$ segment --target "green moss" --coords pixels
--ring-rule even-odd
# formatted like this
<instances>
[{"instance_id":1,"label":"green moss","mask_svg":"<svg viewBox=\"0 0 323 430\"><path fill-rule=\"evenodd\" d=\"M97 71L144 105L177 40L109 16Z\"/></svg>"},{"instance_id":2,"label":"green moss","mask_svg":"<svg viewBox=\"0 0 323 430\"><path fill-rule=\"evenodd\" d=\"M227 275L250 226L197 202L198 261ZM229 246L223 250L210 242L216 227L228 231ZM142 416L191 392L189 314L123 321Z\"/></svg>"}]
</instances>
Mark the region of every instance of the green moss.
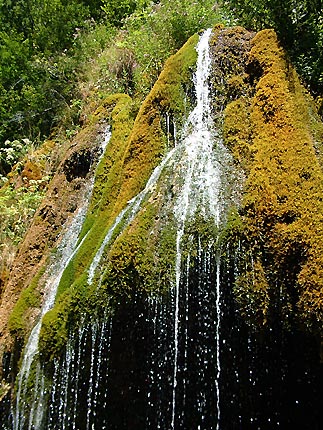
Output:
<instances>
[{"instance_id":1,"label":"green moss","mask_svg":"<svg viewBox=\"0 0 323 430\"><path fill-rule=\"evenodd\" d=\"M115 216L124 207L126 203L143 189L153 170L158 164L168 148L166 144L167 140L164 132L162 128L162 119L164 113L171 112L179 121L183 121L190 107L189 103L184 102L187 100L185 91L191 84L191 75L196 62L196 55L195 46L198 39L198 35L194 35L189 40L178 53L169 58L158 80L147 98L141 106L132 131L124 161L124 179L115 209Z\"/></svg>"},{"instance_id":2,"label":"green moss","mask_svg":"<svg viewBox=\"0 0 323 430\"><path fill-rule=\"evenodd\" d=\"M156 215L162 203L161 198L155 197L155 201L145 202L141 209L129 226L120 225L111 241L112 245L99 265L104 276L99 286L95 282L91 287L87 283L87 271L95 254L119 213L144 187L153 170L158 164L166 152L169 139L163 127L165 114L176 118L177 125L184 121L190 108L190 100L185 96L191 85L191 77L196 61L195 45L198 39L196 34L185 44L181 50L167 61L163 71L148 97L142 105L135 120L133 103L129 97L124 95L116 95L107 99L96 115L101 118L105 115L111 125L112 135L103 159L97 169L93 194L89 209L81 235L84 239L79 251L65 271L59 286L55 307L44 318L40 339L40 350L45 356L57 354L66 340L67 330L76 324L81 314L93 315L101 305L104 306L120 294L126 294L134 288L141 288L147 291L157 291L170 285L172 273L173 251L169 251L171 241L174 246L174 229L164 229L156 220ZM168 251L169 258L164 258ZM156 240L159 244L156 248Z\"/></svg>"},{"instance_id":3,"label":"green moss","mask_svg":"<svg viewBox=\"0 0 323 430\"><path fill-rule=\"evenodd\" d=\"M65 309L62 311L59 307L51 310L45 314L43 318L39 342L39 349L44 357L47 359L51 359L55 354L59 353L66 344L68 337L68 332L67 319L68 315L65 311Z\"/></svg>"},{"instance_id":4,"label":"green moss","mask_svg":"<svg viewBox=\"0 0 323 430\"><path fill-rule=\"evenodd\" d=\"M24 338L31 328L30 325L30 318L32 317L32 313L36 311L38 314L41 303L41 295L37 289L39 280L44 273L45 269L43 267L39 272L34 278L29 286L24 290L22 292L11 314L8 322L8 326L11 333L14 337Z\"/></svg>"},{"instance_id":5,"label":"green moss","mask_svg":"<svg viewBox=\"0 0 323 430\"><path fill-rule=\"evenodd\" d=\"M134 290L152 294L161 294L170 288L174 279L174 269L176 234L175 224L169 218L168 221L159 219L159 214L162 210L161 206L164 200L160 198L156 198L152 201L148 201L142 208L132 223L122 233L113 244L107 256L106 264L103 264L102 270L105 272L102 282L102 286L113 295L131 295Z\"/></svg>"},{"instance_id":6,"label":"green moss","mask_svg":"<svg viewBox=\"0 0 323 430\"><path fill-rule=\"evenodd\" d=\"M81 276L89 262L89 258L93 255L98 248L105 235L113 209L119 194L121 185L124 178L123 165L124 157L128 144L128 139L132 129L134 120L132 117L132 102L129 96L122 94L117 94L107 98L101 107L98 111L97 115L102 116L104 111L106 119L110 119L112 135L104 157L97 168L95 182L89 209L85 222L83 226L80 238L82 238L88 233L84 245L76 256L69 265L63 276L58 289L57 298L67 289Z\"/></svg>"},{"instance_id":7,"label":"green moss","mask_svg":"<svg viewBox=\"0 0 323 430\"><path fill-rule=\"evenodd\" d=\"M226 222L223 228L220 233L219 238L219 242L222 244L229 244L231 249L235 249L239 246L244 228L244 224L240 215L238 211L237 207L233 207L228 210L228 214Z\"/></svg>"},{"instance_id":8,"label":"green moss","mask_svg":"<svg viewBox=\"0 0 323 430\"><path fill-rule=\"evenodd\" d=\"M131 289L147 288L148 279L152 275L151 270L152 267L150 263L153 258L152 250L147 241L147 236L152 227L153 222L156 212L155 205L147 204L140 212L131 225L123 231L113 244L108 255L108 262L103 282L106 288L110 290L112 294L127 294Z\"/></svg>"}]
</instances>

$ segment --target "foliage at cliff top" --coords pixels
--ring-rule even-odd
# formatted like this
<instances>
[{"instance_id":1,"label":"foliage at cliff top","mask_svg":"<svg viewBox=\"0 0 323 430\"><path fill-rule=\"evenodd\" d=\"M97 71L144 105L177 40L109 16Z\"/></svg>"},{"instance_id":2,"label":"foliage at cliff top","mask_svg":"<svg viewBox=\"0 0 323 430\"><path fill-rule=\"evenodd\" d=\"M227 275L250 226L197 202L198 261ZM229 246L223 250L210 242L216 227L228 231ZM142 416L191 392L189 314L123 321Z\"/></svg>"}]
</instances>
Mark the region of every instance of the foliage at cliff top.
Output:
<instances>
[{"instance_id":1,"label":"foliage at cliff top","mask_svg":"<svg viewBox=\"0 0 323 430\"><path fill-rule=\"evenodd\" d=\"M154 84L167 57L174 52L195 32L219 22L239 22L248 27L258 30L267 26L275 28L284 46L288 50L300 73L316 94L321 94L323 85L322 34L322 9L320 0L286 1L283 6L277 1L259 0L252 2L241 0L222 1L217 3L211 0L194 1L164 0L151 2L147 0L127 0L117 1L95 0L70 1L62 0L49 1L31 0L27 2L20 0L14 2L3 1L0 6L0 149L4 148L4 143L28 139L38 144L57 127L73 128L81 124L88 112L85 101L91 94L94 100L116 92L126 92L132 96L136 94L142 101ZM8 174L13 164L5 163L0 155L0 175Z\"/></svg>"},{"instance_id":2,"label":"foliage at cliff top","mask_svg":"<svg viewBox=\"0 0 323 430\"><path fill-rule=\"evenodd\" d=\"M195 2L191 0L151 2L146 0L130 0L116 1L94 0L71 1L61 0L48 1L32 0L27 2L20 0L13 3L5 1L0 4L0 150L6 141L28 139L38 144L59 126L71 129L82 123L88 112L86 105L82 111L83 103L88 106L88 96L92 94L94 101L120 91L133 95L137 92L141 102L154 84L167 57L174 52L195 32L219 19L223 19L219 11L212 8L213 2L209 0ZM0 176L8 173L13 164L5 164L0 155Z\"/></svg>"},{"instance_id":3,"label":"foliage at cliff top","mask_svg":"<svg viewBox=\"0 0 323 430\"><path fill-rule=\"evenodd\" d=\"M267 28L273 28L277 33L281 43L291 58L297 71L311 89L315 95L322 95L323 89L323 7L321 0L286 0L282 2L275 0L227 0L220 2L231 11L237 22L246 27L255 30L259 30Z\"/></svg>"}]
</instances>

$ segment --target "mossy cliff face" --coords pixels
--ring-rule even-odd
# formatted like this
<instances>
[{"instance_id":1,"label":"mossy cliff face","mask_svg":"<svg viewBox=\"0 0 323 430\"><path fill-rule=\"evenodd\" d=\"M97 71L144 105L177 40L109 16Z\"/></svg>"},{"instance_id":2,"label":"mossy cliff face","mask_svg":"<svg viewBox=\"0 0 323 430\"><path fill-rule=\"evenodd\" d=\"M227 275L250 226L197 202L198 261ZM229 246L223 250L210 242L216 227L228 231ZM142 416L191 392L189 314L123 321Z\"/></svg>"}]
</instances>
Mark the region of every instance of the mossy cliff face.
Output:
<instances>
[{"instance_id":1,"label":"mossy cliff face","mask_svg":"<svg viewBox=\"0 0 323 430\"><path fill-rule=\"evenodd\" d=\"M43 275L51 254L60 242L60 234L63 225L67 224L83 201L89 177L93 175L93 167L98 156L98 149L106 126L103 121L102 114L94 115L90 123L73 139L63 141L58 138L56 143L52 141L50 147L47 142L45 147L51 151L52 178L47 192L35 215L26 235L19 248L11 270L9 280L5 286L1 297L0 312L0 357L7 351L11 351L14 340L20 344L30 331L38 316L43 299Z\"/></svg>"},{"instance_id":2,"label":"mossy cliff face","mask_svg":"<svg viewBox=\"0 0 323 430\"><path fill-rule=\"evenodd\" d=\"M245 172L243 200L238 210L234 210L219 238L231 251L222 256L230 260L235 269L233 293L241 315L256 329L271 324L282 324L286 327L302 326L318 332L322 326L322 253L323 241L322 174L320 148L323 126L315 115L315 106L301 86L295 73L280 47L274 32L267 30L256 35L241 28L227 29L216 26L211 44L213 63L211 83L215 124L234 158L237 168ZM112 312L121 295L131 297L139 291L162 295L174 282L176 226L171 206L174 171L164 169L157 184L143 199L137 211L128 223L120 222L104 252L92 282L88 279L88 271L94 257L121 211L144 189L148 179L165 154L176 141L175 128L179 129L194 102L191 80L196 60L195 46L198 38L196 34L166 64L163 72L137 114L133 101L127 95L119 94L108 97L91 119L92 125L83 131L75 141L78 154L89 149L80 142L96 141L101 120L110 125L112 134L104 156L97 169L93 194L81 234L82 246L66 269L60 282L55 306L43 319L40 341L40 351L44 359L59 355L67 340L69 331L75 329L84 315L94 318ZM41 286L49 250L55 245L58 232L48 226L59 226L76 207L68 212L67 207L80 198L87 167L80 177L76 167L83 155L70 155L62 164L31 230L36 245L43 242L36 236L38 223L45 212L41 233L50 235L37 252L37 265L27 265L29 248L22 248L20 265L28 274L16 292L16 301L20 292L24 289L10 319L11 334L26 339L42 298ZM191 237L202 232L208 238L213 235L218 240L218 231L211 230L197 219L188 233ZM64 201L64 210L51 216L51 201Z\"/></svg>"},{"instance_id":3,"label":"mossy cliff face","mask_svg":"<svg viewBox=\"0 0 323 430\"><path fill-rule=\"evenodd\" d=\"M233 101L227 105L225 112L224 135L226 142L247 173L244 198L240 213L242 224L238 235L240 242L240 272L235 284L235 294L242 313L252 324L260 326L267 323L282 324L286 326L305 325L317 332L321 332L323 319L323 262L322 258L323 236L323 174L319 162L322 131L322 124L315 116L313 102L300 84L298 77L280 47L274 32L269 29L257 34L250 42L250 50L245 57L240 90Z\"/></svg>"},{"instance_id":4,"label":"mossy cliff face","mask_svg":"<svg viewBox=\"0 0 323 430\"><path fill-rule=\"evenodd\" d=\"M121 223L111 239L112 247L107 246L108 256L102 259L94 281L89 284L88 277L88 269L95 255L117 216L135 196L143 190L150 175L174 142L174 121L180 126L190 110L190 98L187 94L192 84L192 75L196 62L195 45L199 36L195 35L189 40L180 51L166 62L164 69L152 90L142 105L134 122L131 101L127 96L114 96L109 99L117 102L112 111L110 120L112 134L104 157L97 170L94 190L88 214L85 221L82 236L87 235L79 251L67 268L60 283L55 307L44 318L41 332L40 349L45 356L56 354L64 344L69 329L78 323L82 314L102 316L104 312L113 311L113 304L120 295L132 294L139 286L147 291L162 285L170 285L170 260L174 261L171 251L166 258L170 242L174 243L174 229L169 223L167 231L162 229L158 214L162 213L164 189L157 192L148 201L144 201L141 208L128 227Z\"/></svg>"}]
</instances>

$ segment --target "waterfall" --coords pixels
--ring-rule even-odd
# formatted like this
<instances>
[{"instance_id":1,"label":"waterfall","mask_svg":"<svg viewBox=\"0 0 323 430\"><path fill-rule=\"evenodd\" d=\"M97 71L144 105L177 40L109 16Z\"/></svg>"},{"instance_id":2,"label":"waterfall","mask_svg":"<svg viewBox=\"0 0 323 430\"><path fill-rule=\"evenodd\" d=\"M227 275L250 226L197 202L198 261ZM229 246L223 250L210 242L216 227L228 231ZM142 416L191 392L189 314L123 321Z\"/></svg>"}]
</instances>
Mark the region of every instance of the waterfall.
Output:
<instances>
[{"instance_id":1,"label":"waterfall","mask_svg":"<svg viewBox=\"0 0 323 430\"><path fill-rule=\"evenodd\" d=\"M213 154L214 136L212 132L212 122L210 109L209 88L208 81L211 63L208 46L211 30L209 29L201 37L197 47L198 58L197 63L197 68L194 81L195 85L197 104L190 115L184 128L185 137L183 141L184 152L181 158L180 169L184 182L175 204L175 215L178 225L176 243L176 259L175 268L176 272L175 295L174 336L174 364L172 417L171 428L175 429L176 394L178 365L178 341L179 319L179 293L182 268L182 240L187 220L193 218L197 213L205 219L211 218L218 227L219 222L220 202L220 179L221 171L218 161Z\"/></svg>"},{"instance_id":2,"label":"waterfall","mask_svg":"<svg viewBox=\"0 0 323 430\"><path fill-rule=\"evenodd\" d=\"M77 430L81 428L88 430L96 428L104 429L108 428L106 420L102 413L107 406L107 394L105 380L109 364L112 324L111 320L107 319L102 322L94 322L90 324L83 323L77 332L69 337L65 356L54 362L55 369L53 381L53 387L46 427L47 430L61 429L70 429ZM101 416L97 417L97 410L101 410ZM98 417L100 421L100 427L96 427Z\"/></svg>"},{"instance_id":3,"label":"waterfall","mask_svg":"<svg viewBox=\"0 0 323 430\"><path fill-rule=\"evenodd\" d=\"M136 196L128 202L127 206L120 212L112 226L107 232L101 245L97 251L92 261L88 271L88 283L92 285L96 270L101 260L106 247L109 245L114 233L118 226L122 223L123 227L123 230L130 224L138 213L145 198L152 193L157 182L164 168L172 157L176 150L174 149L168 153L160 165L155 168L146 185L143 191L142 191Z\"/></svg>"},{"instance_id":4,"label":"waterfall","mask_svg":"<svg viewBox=\"0 0 323 430\"><path fill-rule=\"evenodd\" d=\"M81 244L76 246L80 231L85 217L86 209L86 204L78 210L68 229L64 235L58 248L58 252L59 258L56 258L54 262L47 271L48 275L45 287L45 296L40 317L38 321L32 330L25 347L21 368L18 377L18 388L16 402L16 410L14 416L14 430L18 430L23 428L24 422L25 406L24 397L26 393L26 388L31 366L38 351L38 343L42 318L48 310L53 307L58 286L62 275L65 269L78 250Z\"/></svg>"},{"instance_id":5,"label":"waterfall","mask_svg":"<svg viewBox=\"0 0 323 430\"><path fill-rule=\"evenodd\" d=\"M78 243L80 234L86 214L92 191L94 184L94 178L91 178L88 182L85 194L84 202L75 214L71 222L64 229L54 260L48 267L44 276L46 280L44 288L44 299L39 318L30 335L25 346L20 371L17 378L18 384L15 409L13 413L13 426L14 430L19 430L25 428L26 400L26 393L31 367L38 352L38 345L41 326L43 316L53 307L58 287L62 276L65 269L76 254L85 240L86 236ZM32 408L30 415L28 429L38 428L40 420L39 416L41 412L37 409ZM98 162L100 161L111 137L111 132L108 126L100 145L100 155ZM35 391L35 393L42 393L38 386L38 379L40 375L39 365L37 365Z\"/></svg>"},{"instance_id":6,"label":"waterfall","mask_svg":"<svg viewBox=\"0 0 323 430\"><path fill-rule=\"evenodd\" d=\"M196 47L197 61L193 82L196 96L195 103L181 130L176 130L176 118L167 112L165 144L168 150L160 164L155 168L142 191L130 200L107 229L84 276L85 287L98 286L89 290L100 296L101 290L110 289L104 273L116 239L127 241L128 231L139 223L150 202L162 203L148 233L167 233L170 259L169 277L160 290L146 287L141 278L123 294L109 295L101 301L102 307L92 314L83 316L76 329L70 331L64 353L43 368L37 359L39 334L42 317L53 305L62 273L83 244L79 237L93 185L91 180L84 204L79 210L63 235L55 259L46 272L45 298L40 317L27 342L17 383L17 397L12 430L210 430L294 428L297 421L312 420L304 411L312 411L310 390L319 398L321 384L314 378L318 371L305 363L316 363L314 359L308 359L308 350L299 348L299 337L285 336L276 328L258 333L246 325L239 314L232 291L239 267L237 261L245 246L241 241L235 250L225 243L223 236L231 209L239 207L242 175L235 165L212 118L209 84L212 65L209 50L211 30L207 30L200 37ZM32 378L33 388L27 397L27 386ZM295 363L295 356L300 356L304 363ZM103 142L108 143L110 136L108 131Z\"/></svg>"},{"instance_id":7,"label":"waterfall","mask_svg":"<svg viewBox=\"0 0 323 430\"><path fill-rule=\"evenodd\" d=\"M135 219L143 204L155 191L162 174L166 171L172 173L169 180L173 183L174 194L168 210L172 212L177 228L175 243L174 284L165 298L145 298L143 306L140 295L133 298L133 306L140 307L141 311L132 322L152 339L143 356L144 365L135 379L146 381L143 399L139 393L139 408L148 409L141 426L148 429L168 429L190 428L191 424L187 416L187 409L192 409L197 429L220 429L220 396L219 381L221 374L220 352L221 317L220 264L215 250L217 237L211 234L206 243L203 238L198 237L197 256L190 254L190 239L186 231L189 224L199 217L201 223L218 230L231 199L223 199L223 178L230 176L230 157L212 123L208 80L211 64L208 47L211 30L207 30L200 38L197 47L197 68L194 78L196 105L187 119L180 136L174 136L175 145L154 170L143 191L132 199L116 218L97 251L88 270L88 283L92 284L105 251L113 243L116 227L122 226L121 232ZM21 405L30 368L36 354L41 320L36 325L28 341L20 374L14 425L14 430L27 429L73 429L118 428L120 424L113 426L113 421L118 419L115 412L120 407L118 399L118 384L111 381L119 377L113 369L120 364L114 360L114 350L118 348L120 337L118 333L125 321L117 316L99 321L84 322L76 335L71 335L67 344L65 357L55 361L53 380L47 417L42 416L42 378L34 388L40 392L29 417L28 428L24 422L25 408ZM78 237L87 207L85 202L64 237L59 252L60 258L50 267L46 289L49 293L42 310L42 315L53 306L57 287L65 268L83 243L78 243ZM191 373L200 381L200 391L192 397L191 384ZM126 359L136 366L137 358L132 356ZM163 389L168 394L163 398ZM169 118L167 128L169 133Z\"/></svg>"},{"instance_id":8,"label":"waterfall","mask_svg":"<svg viewBox=\"0 0 323 430\"><path fill-rule=\"evenodd\" d=\"M177 189L173 204L173 210L177 225L175 275L175 282L171 300L173 308L172 314L173 340L173 363L171 420L169 424L171 429L175 429L176 402L178 379L180 327L182 316L180 308L183 269L182 264L183 239L186 224L197 216L202 217L205 223L210 223L219 228L221 214L224 209L224 205L221 201L223 168L221 163L225 164L228 155L214 129L211 114L209 90L208 82L211 64L208 45L211 32L210 28L201 37L197 46L197 68L194 78L196 97L196 105L185 123L181 140L167 155L159 166L155 169L144 190L137 196L129 202L127 207L121 212L106 235L90 266L88 277L89 284L93 282L95 272L102 258L105 249L110 242L117 227L123 222L123 229L130 224L138 212L144 199L153 192L154 187L165 167L172 169L176 166L177 184ZM216 328L215 332L217 349L219 349L221 311L220 306L220 294L219 263L217 259L215 294L214 305L217 309L215 314ZM220 354L216 353L215 365L214 386L216 391L217 427L219 429L220 415L220 393L218 381L220 377ZM211 271L211 251L208 251L208 271ZM152 361L158 360L157 352L152 352ZM158 312L154 317L155 326L159 317L163 318ZM186 278L187 294L189 294L189 277ZM166 120L168 138L169 132L169 116ZM189 307L189 300L187 296L185 305ZM164 309L163 313L169 313L169 309ZM200 255L204 252L200 246ZM210 326L206 326L203 330L208 330ZM158 308L157 304L149 305ZM184 318L189 318L187 312ZM185 347L184 355L188 353ZM157 382L160 375L156 375ZM211 241L217 240L213 237Z\"/></svg>"}]
</instances>

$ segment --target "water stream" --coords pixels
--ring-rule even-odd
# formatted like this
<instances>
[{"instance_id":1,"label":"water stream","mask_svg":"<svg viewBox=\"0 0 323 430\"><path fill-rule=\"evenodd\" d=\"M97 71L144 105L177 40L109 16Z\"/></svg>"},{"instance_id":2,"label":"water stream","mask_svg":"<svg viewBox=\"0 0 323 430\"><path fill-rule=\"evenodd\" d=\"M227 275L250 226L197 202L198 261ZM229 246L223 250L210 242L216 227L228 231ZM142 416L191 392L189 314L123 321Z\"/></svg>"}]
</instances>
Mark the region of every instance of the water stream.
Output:
<instances>
[{"instance_id":1,"label":"water stream","mask_svg":"<svg viewBox=\"0 0 323 430\"><path fill-rule=\"evenodd\" d=\"M153 427L172 429L179 428L178 420L185 420L185 405L188 401L189 378L191 358L189 348L191 333L191 308L200 313L207 302L209 316L197 323L200 329L199 340L201 344L196 352L196 358L200 366L199 376L207 386L206 378L211 377L215 400L217 429L220 421L219 391L218 382L220 375L220 359L218 354L204 345L200 337L208 337L207 332L211 330L216 338L215 346L219 347L220 329L220 297L219 276L213 277L214 267L211 249L216 238L211 238L206 248L199 243L199 263L201 267L198 283L198 294L193 293L189 254L183 267L183 251L187 248L184 239L187 223L199 216L203 222L219 227L220 220L224 205L221 201L221 182L224 174L223 166L228 155L214 129L211 118L208 81L211 63L208 47L211 30L207 30L200 38L197 48L198 59L194 81L196 93L196 105L186 121L180 139L174 136L177 143L151 175L144 190L131 200L117 218L107 233L90 266L88 273L88 283L92 283L105 250L110 243L117 227L122 223L123 229L131 223L141 208L142 203L152 194L165 168L176 173L174 177L174 196L170 206L177 224L176 250L174 286L169 292L169 298L163 303L159 303L159 299L149 299L147 310L154 309L153 319L147 316L145 322L149 333L152 329L160 344L150 350L146 365L150 369L148 379L152 397L147 399L150 406L154 406L160 421L155 421L148 415L145 420L148 429ZM69 340L63 362L56 362L47 428L78 428L80 417L79 404L83 404L84 410L82 414L86 430L94 428L102 401L99 397L104 379L100 364L104 357L106 373L108 371L110 340L103 349L103 340L107 335L106 330L109 325L108 339L114 335L109 321L89 323L80 330L78 338ZM50 268L46 288L49 292L42 309L42 316L53 306L58 285L65 268L83 243L77 245L78 237L88 204L83 205L63 239L58 253L59 257ZM28 341L20 374L15 417L14 430L27 428L24 423L25 407L21 405L30 368L36 354L41 323L41 317ZM154 392L164 378L161 372L155 369L165 369L170 389L168 399L161 404L155 398ZM207 393L202 390L195 406L200 424L197 428L203 428L207 406ZM44 420L38 417L40 406L35 403L29 422L28 429L39 429ZM80 391L79 380L86 367L88 373L86 395ZM165 342L174 344L167 354L166 362L160 348L165 348ZM102 430L108 423L107 418L99 418ZM212 367L211 373L201 369L207 365ZM90 352L89 359L85 356L88 347ZM42 382L37 383L41 392ZM216 273L220 270L216 262ZM85 334L90 330L90 338ZM183 356L185 365L182 369ZM183 346L183 329L185 342Z\"/></svg>"},{"instance_id":2,"label":"water stream","mask_svg":"<svg viewBox=\"0 0 323 430\"><path fill-rule=\"evenodd\" d=\"M207 30L201 37L197 47L198 58L196 74L194 79L197 102L184 127L184 138L182 144L184 148L180 162L177 167L180 171L180 175L183 179L183 184L176 199L174 211L177 222L176 254L175 273L176 271L175 294L174 335L174 364L172 417L171 428L175 429L176 397L178 361L179 309L180 284L182 269L182 241L187 221L194 218L198 214L206 222L211 219L217 227L219 223L220 207L220 200L221 170L219 162L214 153L214 145L215 137L212 131L213 127L210 108L209 87L208 82L211 64L208 46L211 30Z\"/></svg>"}]
</instances>

